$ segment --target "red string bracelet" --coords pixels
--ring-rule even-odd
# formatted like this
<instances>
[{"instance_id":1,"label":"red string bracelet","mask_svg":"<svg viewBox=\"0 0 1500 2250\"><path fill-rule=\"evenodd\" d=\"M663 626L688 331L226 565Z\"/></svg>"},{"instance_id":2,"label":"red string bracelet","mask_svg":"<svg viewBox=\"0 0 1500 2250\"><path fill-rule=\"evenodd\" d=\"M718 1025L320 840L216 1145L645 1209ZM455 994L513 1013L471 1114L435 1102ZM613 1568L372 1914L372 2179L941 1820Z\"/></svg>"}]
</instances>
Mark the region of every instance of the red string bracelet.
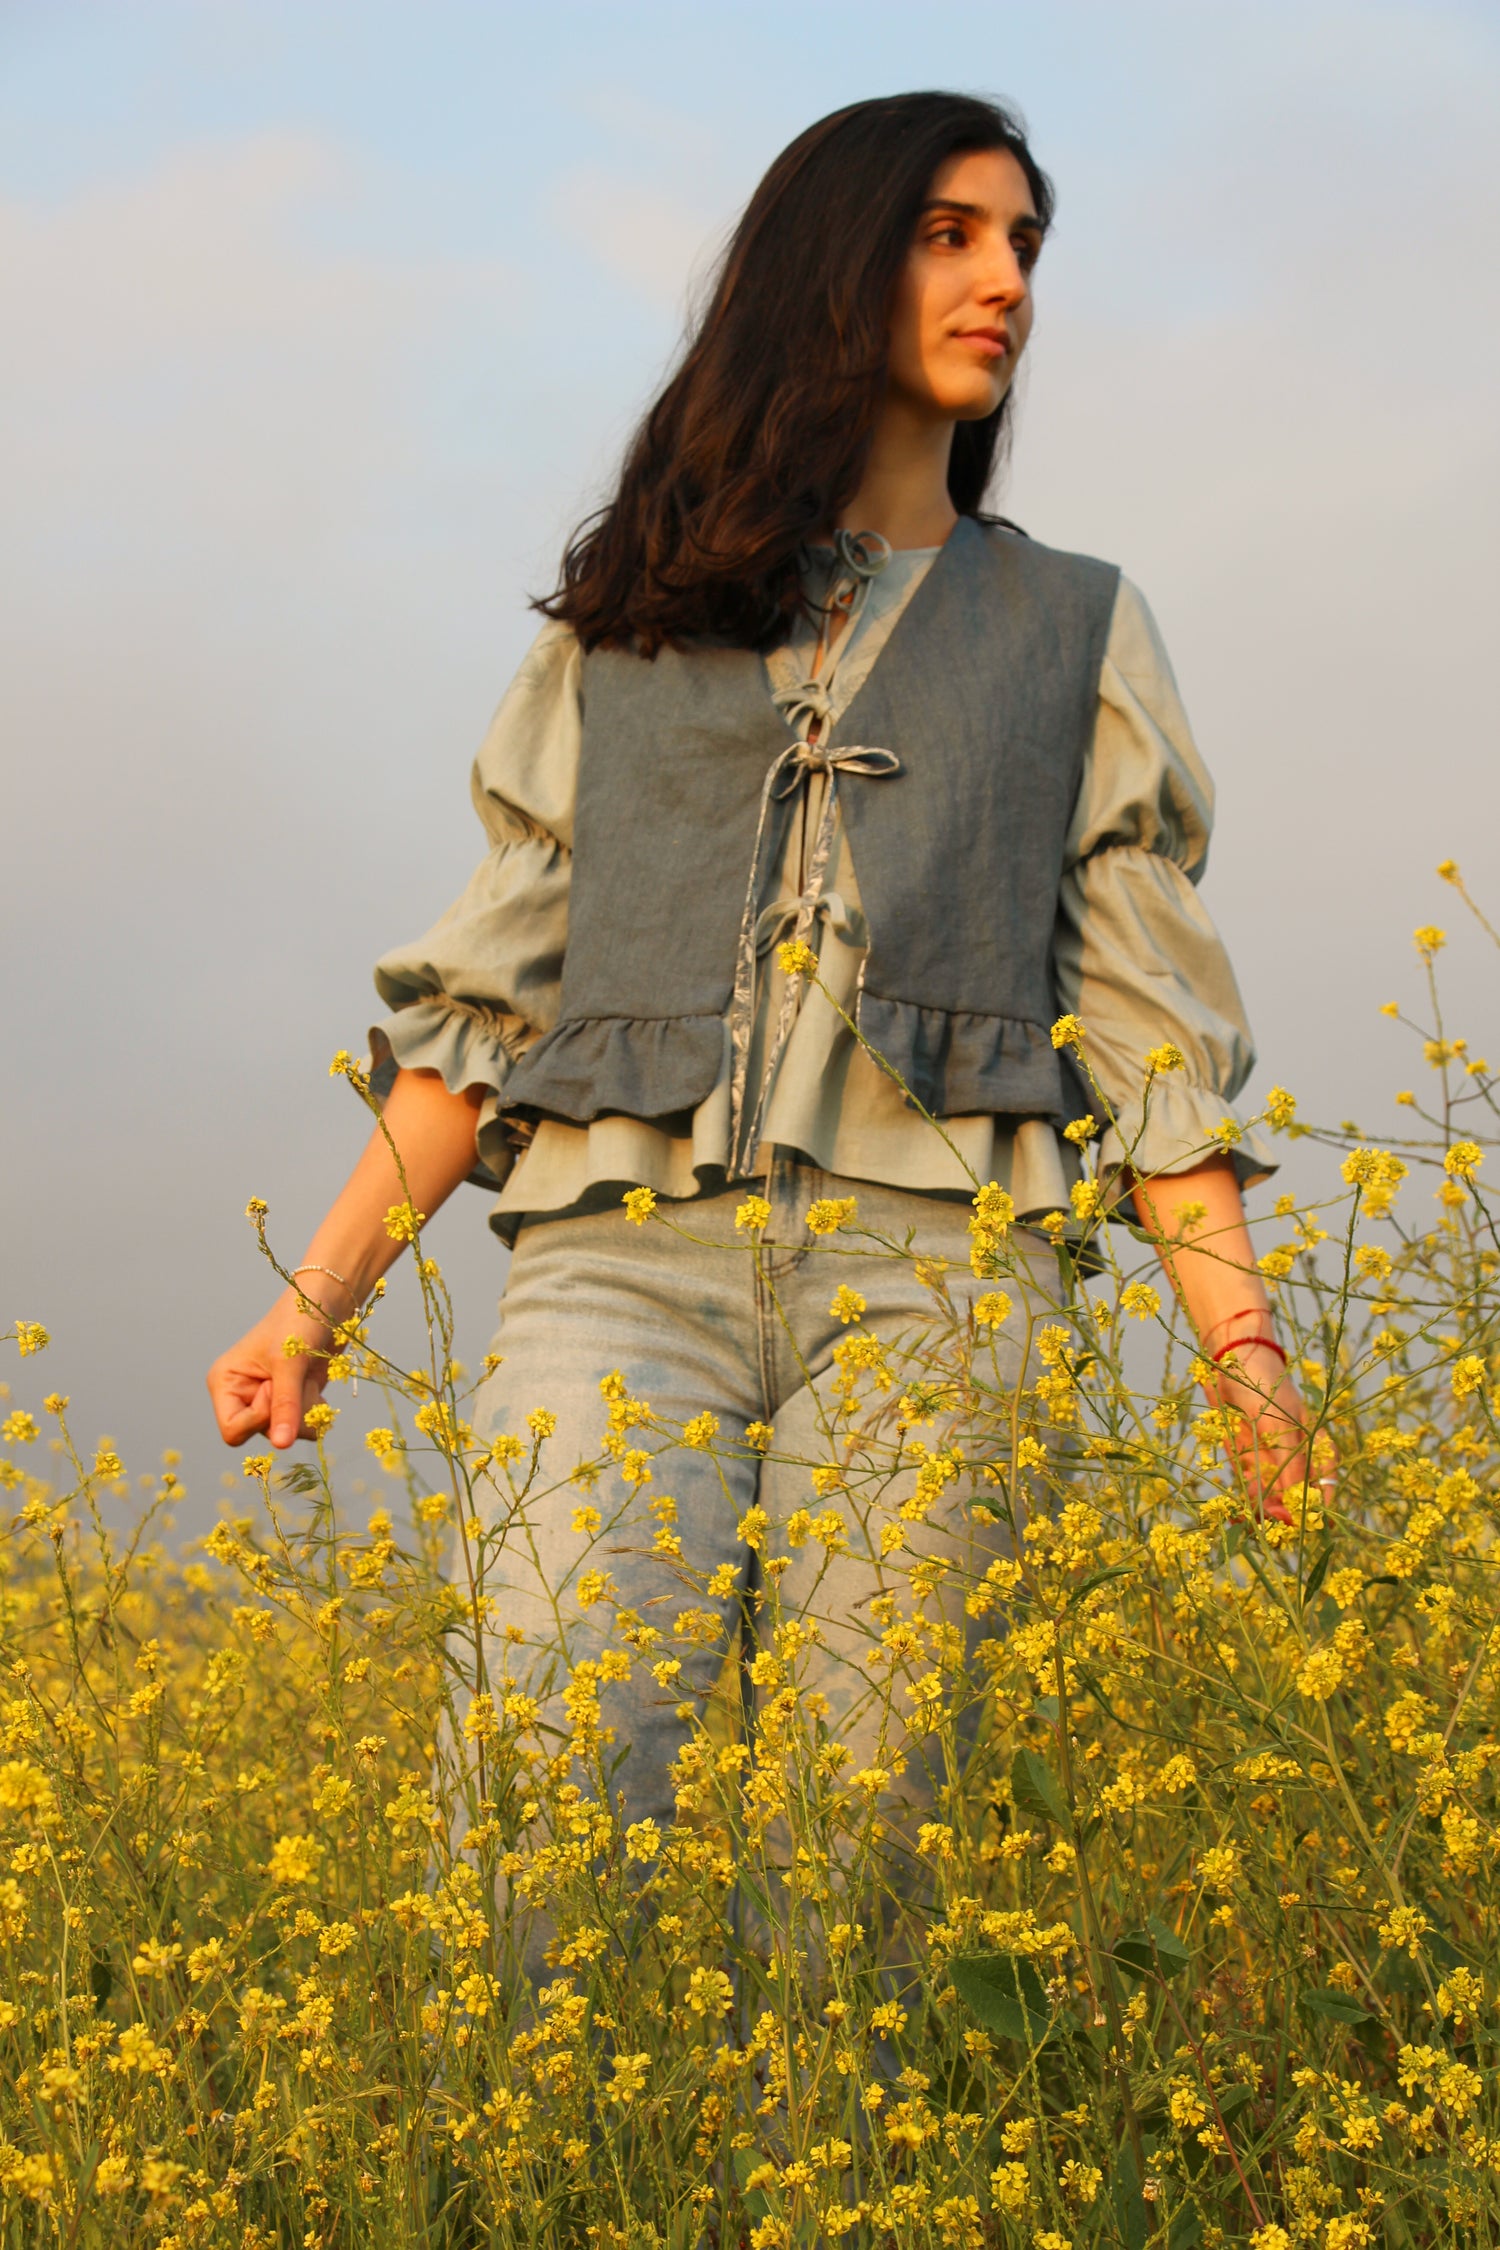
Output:
<instances>
[{"instance_id":1,"label":"red string bracelet","mask_svg":"<svg viewBox=\"0 0 1500 2250\"><path fill-rule=\"evenodd\" d=\"M1288 1365L1288 1355L1275 1338L1264 1334L1256 1334L1233 1339L1211 1355L1214 1364L1219 1364L1228 1356L1248 1346L1259 1345L1273 1351L1284 1366Z\"/></svg>"}]
</instances>

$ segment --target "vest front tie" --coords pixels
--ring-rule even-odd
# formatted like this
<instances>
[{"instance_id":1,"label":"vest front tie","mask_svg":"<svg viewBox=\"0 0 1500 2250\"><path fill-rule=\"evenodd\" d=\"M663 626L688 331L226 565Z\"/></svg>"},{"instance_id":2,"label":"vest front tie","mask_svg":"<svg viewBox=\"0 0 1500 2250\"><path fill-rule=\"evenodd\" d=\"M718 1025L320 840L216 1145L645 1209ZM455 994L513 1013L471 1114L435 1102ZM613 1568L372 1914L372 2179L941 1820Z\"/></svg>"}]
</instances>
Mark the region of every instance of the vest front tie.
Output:
<instances>
[{"instance_id":1,"label":"vest front tie","mask_svg":"<svg viewBox=\"0 0 1500 2250\"><path fill-rule=\"evenodd\" d=\"M766 912L790 928L785 942L804 941L824 902L823 888L834 838L839 774L851 773L877 779L900 773L900 760L887 748L857 745L841 748L808 738L808 729L827 725L830 704L821 683L809 680L777 693L775 702L802 723L805 732L774 760L764 782L739 937L730 1019L731 1065L730 1159L736 1176L753 1163L768 1095L805 992L806 980L800 973L787 977L774 1036L762 1070L760 1092L747 1131L745 1120L749 1058L754 1025L760 928L767 918L758 911L764 847L773 803L791 796L814 773L827 774L827 788L813 851L800 897Z\"/></svg>"}]
</instances>

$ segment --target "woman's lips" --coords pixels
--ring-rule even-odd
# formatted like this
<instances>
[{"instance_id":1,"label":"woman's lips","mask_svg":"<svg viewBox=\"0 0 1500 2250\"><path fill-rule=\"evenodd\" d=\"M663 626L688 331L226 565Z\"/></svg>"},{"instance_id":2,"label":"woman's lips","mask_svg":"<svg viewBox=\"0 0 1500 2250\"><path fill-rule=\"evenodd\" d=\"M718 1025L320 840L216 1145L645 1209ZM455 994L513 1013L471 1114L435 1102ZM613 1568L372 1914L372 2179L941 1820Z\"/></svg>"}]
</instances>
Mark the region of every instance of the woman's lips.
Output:
<instances>
[{"instance_id":1,"label":"woman's lips","mask_svg":"<svg viewBox=\"0 0 1500 2250\"><path fill-rule=\"evenodd\" d=\"M1005 356L1009 349L1008 339L999 331L986 329L959 332L957 340L972 345L989 357L996 358Z\"/></svg>"}]
</instances>

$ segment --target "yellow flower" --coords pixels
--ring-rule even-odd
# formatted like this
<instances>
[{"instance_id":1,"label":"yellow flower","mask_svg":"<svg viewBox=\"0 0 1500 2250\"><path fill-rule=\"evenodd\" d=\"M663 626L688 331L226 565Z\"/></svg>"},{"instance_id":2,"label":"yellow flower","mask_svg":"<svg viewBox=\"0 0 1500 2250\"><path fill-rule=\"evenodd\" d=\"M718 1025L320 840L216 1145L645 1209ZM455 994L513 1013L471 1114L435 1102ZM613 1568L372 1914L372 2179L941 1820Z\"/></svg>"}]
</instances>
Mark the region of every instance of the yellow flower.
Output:
<instances>
[{"instance_id":1,"label":"yellow flower","mask_svg":"<svg viewBox=\"0 0 1500 2250\"><path fill-rule=\"evenodd\" d=\"M116 2053L108 2058L108 2067L115 2072L131 2071L139 2075L165 2075L172 2069L172 2059L168 2050L158 2044L144 2025L133 2022L118 2033Z\"/></svg>"},{"instance_id":2,"label":"yellow flower","mask_svg":"<svg viewBox=\"0 0 1500 2250\"><path fill-rule=\"evenodd\" d=\"M1205 1888L1222 1891L1232 1888L1240 1872L1239 1854L1236 1847L1231 1844L1213 1847L1201 1854L1198 1864L1199 1879Z\"/></svg>"},{"instance_id":3,"label":"yellow flower","mask_svg":"<svg viewBox=\"0 0 1500 2250\"><path fill-rule=\"evenodd\" d=\"M1004 2214L1014 2217L1025 2213L1031 2202L1031 2187L1028 2168L1023 2161L1013 2160L1001 2164L992 2171L990 2178L991 2191L997 2208Z\"/></svg>"},{"instance_id":4,"label":"yellow flower","mask_svg":"<svg viewBox=\"0 0 1500 2250\"><path fill-rule=\"evenodd\" d=\"M1163 1042L1148 1049L1145 1059L1148 1073L1153 1074L1177 1071L1185 1068L1185 1058L1174 1042Z\"/></svg>"},{"instance_id":5,"label":"yellow flower","mask_svg":"<svg viewBox=\"0 0 1500 2250\"><path fill-rule=\"evenodd\" d=\"M383 1227L391 1239L398 1242L413 1243L417 1241L421 1229L426 1222L425 1215L418 1212L409 1200L390 1206L386 1213Z\"/></svg>"},{"instance_id":6,"label":"yellow flower","mask_svg":"<svg viewBox=\"0 0 1500 2250\"><path fill-rule=\"evenodd\" d=\"M857 1214L857 1199L853 1196L841 1198L819 1198L812 1203L806 1215L806 1226L817 1237L830 1235L851 1224Z\"/></svg>"},{"instance_id":7,"label":"yellow flower","mask_svg":"<svg viewBox=\"0 0 1500 2250\"><path fill-rule=\"evenodd\" d=\"M1009 1318L1012 1310L1012 1300L1003 1291L989 1291L980 1296L975 1303L973 1310L976 1323L982 1327L995 1328L1002 1326Z\"/></svg>"},{"instance_id":8,"label":"yellow flower","mask_svg":"<svg viewBox=\"0 0 1500 2250\"><path fill-rule=\"evenodd\" d=\"M54 1795L52 1784L42 1769L23 1760L0 1762L0 1810L47 1818L53 1809Z\"/></svg>"},{"instance_id":9,"label":"yellow flower","mask_svg":"<svg viewBox=\"0 0 1500 2250\"><path fill-rule=\"evenodd\" d=\"M1345 1669L1342 1658L1334 1648L1326 1646L1311 1652L1297 1676L1296 1684L1301 1694L1323 1702L1333 1694L1343 1680Z\"/></svg>"},{"instance_id":10,"label":"yellow flower","mask_svg":"<svg viewBox=\"0 0 1500 2250\"><path fill-rule=\"evenodd\" d=\"M815 976L818 968L818 955L805 941L793 940L782 944L778 949L778 962L783 974L789 978L801 976Z\"/></svg>"},{"instance_id":11,"label":"yellow flower","mask_svg":"<svg viewBox=\"0 0 1500 2250\"><path fill-rule=\"evenodd\" d=\"M650 1188L642 1186L628 1190L622 1198L628 1223L644 1226L656 1211L656 1196Z\"/></svg>"},{"instance_id":12,"label":"yellow flower","mask_svg":"<svg viewBox=\"0 0 1500 2250\"><path fill-rule=\"evenodd\" d=\"M1425 960L1431 960L1446 943L1446 932L1434 926L1426 925L1416 929L1413 934L1414 943L1421 957Z\"/></svg>"},{"instance_id":13,"label":"yellow flower","mask_svg":"<svg viewBox=\"0 0 1500 2250\"><path fill-rule=\"evenodd\" d=\"M737 1231L756 1232L763 1230L769 1222L771 1215L771 1205L766 1199L758 1195L750 1195L737 1207L734 1222Z\"/></svg>"},{"instance_id":14,"label":"yellow flower","mask_svg":"<svg viewBox=\"0 0 1500 2250\"><path fill-rule=\"evenodd\" d=\"M754 1450L762 1453L768 1450L774 1439L774 1431L772 1425L758 1420L748 1424L745 1431L745 1443Z\"/></svg>"},{"instance_id":15,"label":"yellow flower","mask_svg":"<svg viewBox=\"0 0 1500 2250\"><path fill-rule=\"evenodd\" d=\"M1125 1313L1140 1319L1154 1318L1160 1313L1161 1303L1159 1292L1148 1283L1136 1282L1127 1285L1121 1294L1120 1302L1121 1308Z\"/></svg>"},{"instance_id":16,"label":"yellow flower","mask_svg":"<svg viewBox=\"0 0 1500 2250\"><path fill-rule=\"evenodd\" d=\"M139 1977L165 1976L182 1955L183 1947L179 1944L168 1945L155 1938L147 1938L136 1951L131 1963L132 1971Z\"/></svg>"},{"instance_id":17,"label":"yellow flower","mask_svg":"<svg viewBox=\"0 0 1500 2250\"><path fill-rule=\"evenodd\" d=\"M1094 1137L1098 1129L1096 1119L1090 1114L1070 1122L1064 1129L1064 1137L1073 1144L1081 1147Z\"/></svg>"},{"instance_id":18,"label":"yellow flower","mask_svg":"<svg viewBox=\"0 0 1500 2250\"><path fill-rule=\"evenodd\" d=\"M829 1314L845 1325L862 1318L867 1308L867 1302L863 1295L847 1285L840 1285L829 1305Z\"/></svg>"},{"instance_id":19,"label":"yellow flower","mask_svg":"<svg viewBox=\"0 0 1500 2250\"><path fill-rule=\"evenodd\" d=\"M540 1442L554 1435L557 1427L557 1417L554 1412L540 1407L530 1411L526 1417L527 1425L534 1438Z\"/></svg>"},{"instance_id":20,"label":"yellow flower","mask_svg":"<svg viewBox=\"0 0 1500 2250\"><path fill-rule=\"evenodd\" d=\"M1447 1152L1444 1159L1444 1170L1449 1176L1472 1182L1479 1165L1483 1162L1484 1152L1478 1143L1471 1140L1463 1140L1453 1145Z\"/></svg>"},{"instance_id":21,"label":"yellow flower","mask_svg":"<svg viewBox=\"0 0 1500 2250\"><path fill-rule=\"evenodd\" d=\"M16 1340L21 1357L44 1351L50 1341L49 1333L42 1324L18 1319L15 1324Z\"/></svg>"},{"instance_id":22,"label":"yellow flower","mask_svg":"<svg viewBox=\"0 0 1500 2250\"><path fill-rule=\"evenodd\" d=\"M613 2077L607 2089L609 2098L627 2106L644 2087L650 2064L650 2056L647 2051L630 2054L616 2054L613 2058Z\"/></svg>"},{"instance_id":23,"label":"yellow flower","mask_svg":"<svg viewBox=\"0 0 1500 2250\"><path fill-rule=\"evenodd\" d=\"M1060 2183L1065 2194L1086 2205L1093 2205L1103 2181L1101 2168L1085 2164L1075 2159L1069 2159L1063 2164L1060 2175Z\"/></svg>"},{"instance_id":24,"label":"yellow flower","mask_svg":"<svg viewBox=\"0 0 1500 2250\"><path fill-rule=\"evenodd\" d=\"M721 1970L700 1966L694 1968L689 1977L686 1997L688 2006L699 2016L718 2016L727 2013L732 2003L733 1989L730 1978Z\"/></svg>"},{"instance_id":25,"label":"yellow flower","mask_svg":"<svg viewBox=\"0 0 1500 2250\"><path fill-rule=\"evenodd\" d=\"M1387 1211L1394 1193L1408 1174L1408 1167L1390 1152L1370 1147L1360 1147L1351 1152L1341 1167L1342 1176L1347 1184L1361 1190L1365 1208L1373 1215L1380 1216Z\"/></svg>"},{"instance_id":26,"label":"yellow flower","mask_svg":"<svg viewBox=\"0 0 1500 2250\"><path fill-rule=\"evenodd\" d=\"M38 1426L33 1417L23 1410L18 1409L11 1412L0 1425L0 1437L8 1442L24 1444L33 1442L38 1434Z\"/></svg>"},{"instance_id":27,"label":"yellow flower","mask_svg":"<svg viewBox=\"0 0 1500 2250\"><path fill-rule=\"evenodd\" d=\"M1082 1224L1086 1224L1095 1214L1102 1200L1102 1189L1095 1180L1082 1179L1074 1183L1070 1190L1070 1199L1075 1218Z\"/></svg>"},{"instance_id":28,"label":"yellow flower","mask_svg":"<svg viewBox=\"0 0 1500 2250\"><path fill-rule=\"evenodd\" d=\"M647 1861L654 1857L661 1845L661 1832L657 1823L649 1818L629 1825L625 1833L626 1853L627 1859Z\"/></svg>"},{"instance_id":29,"label":"yellow flower","mask_svg":"<svg viewBox=\"0 0 1500 2250\"><path fill-rule=\"evenodd\" d=\"M314 1839L306 1836L284 1835L273 1845L268 1869L272 1882L280 1887L294 1887L315 1882L324 1847Z\"/></svg>"},{"instance_id":30,"label":"yellow flower","mask_svg":"<svg viewBox=\"0 0 1500 2250\"><path fill-rule=\"evenodd\" d=\"M1409 1906L1397 1906L1378 1928L1379 1941L1383 1950L1406 1950L1412 1959L1416 1959L1421 1937L1432 1925L1420 1909Z\"/></svg>"},{"instance_id":31,"label":"yellow flower","mask_svg":"<svg viewBox=\"0 0 1500 2250\"><path fill-rule=\"evenodd\" d=\"M1485 1359L1478 1354L1468 1354L1458 1359L1452 1369L1450 1384L1453 1397L1460 1401L1470 1396L1482 1388L1486 1380L1488 1371Z\"/></svg>"},{"instance_id":32,"label":"yellow flower","mask_svg":"<svg viewBox=\"0 0 1500 2250\"><path fill-rule=\"evenodd\" d=\"M325 1435L337 1417L339 1410L324 1401L319 1401L307 1409L304 1418L307 1428L316 1438Z\"/></svg>"},{"instance_id":33,"label":"yellow flower","mask_svg":"<svg viewBox=\"0 0 1500 2250\"><path fill-rule=\"evenodd\" d=\"M720 1428L717 1417L710 1411L706 1410L685 1423L682 1434L683 1443L690 1448L700 1450L709 1449Z\"/></svg>"},{"instance_id":34,"label":"yellow flower","mask_svg":"<svg viewBox=\"0 0 1500 2250\"><path fill-rule=\"evenodd\" d=\"M1084 1025L1075 1014L1067 1013L1058 1018L1051 1027L1050 1037L1054 1049L1060 1050L1065 1047L1079 1048L1086 1035Z\"/></svg>"}]
</instances>

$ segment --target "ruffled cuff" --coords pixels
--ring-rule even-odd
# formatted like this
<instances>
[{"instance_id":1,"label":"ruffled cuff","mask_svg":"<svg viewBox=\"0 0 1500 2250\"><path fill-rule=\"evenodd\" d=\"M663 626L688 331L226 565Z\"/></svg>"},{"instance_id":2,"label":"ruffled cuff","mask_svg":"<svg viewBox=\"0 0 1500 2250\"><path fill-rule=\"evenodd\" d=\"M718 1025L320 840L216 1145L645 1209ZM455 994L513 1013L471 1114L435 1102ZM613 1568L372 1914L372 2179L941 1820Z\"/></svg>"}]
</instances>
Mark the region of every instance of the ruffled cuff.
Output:
<instances>
[{"instance_id":1,"label":"ruffled cuff","mask_svg":"<svg viewBox=\"0 0 1500 2250\"><path fill-rule=\"evenodd\" d=\"M1156 1076L1145 1103L1139 1097L1116 1108L1116 1123L1105 1130L1099 1144L1098 1163L1100 1179L1110 1178L1125 1164L1144 1176L1185 1171L1221 1152L1231 1157L1242 1190L1272 1175L1279 1167L1258 1129L1246 1125L1236 1110L1217 1090L1174 1074ZM1228 1119L1239 1137L1227 1143L1220 1130Z\"/></svg>"},{"instance_id":2,"label":"ruffled cuff","mask_svg":"<svg viewBox=\"0 0 1500 2250\"><path fill-rule=\"evenodd\" d=\"M518 1018L504 1017L443 997L410 1002L369 1029L370 1089L382 1107L401 1068L436 1070L450 1093L461 1093L476 1085L486 1090L478 1115L476 1146L478 1162L468 1177L471 1183L492 1190L502 1187L516 1160L516 1145L499 1111L499 1099L514 1067L518 1045L536 1034Z\"/></svg>"}]
</instances>

